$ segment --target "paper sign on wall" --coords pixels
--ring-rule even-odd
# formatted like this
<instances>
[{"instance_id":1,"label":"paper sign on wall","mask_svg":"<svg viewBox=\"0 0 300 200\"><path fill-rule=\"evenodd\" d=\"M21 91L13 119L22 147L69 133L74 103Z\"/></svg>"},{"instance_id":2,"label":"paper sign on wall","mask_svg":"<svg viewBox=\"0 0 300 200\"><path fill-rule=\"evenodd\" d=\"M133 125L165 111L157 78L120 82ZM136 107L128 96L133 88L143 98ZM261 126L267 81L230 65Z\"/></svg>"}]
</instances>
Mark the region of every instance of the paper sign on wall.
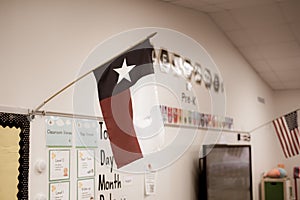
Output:
<instances>
[{"instance_id":1,"label":"paper sign on wall","mask_svg":"<svg viewBox=\"0 0 300 200\"><path fill-rule=\"evenodd\" d=\"M73 119L69 118L59 117L55 117L51 116L46 118L46 144L47 146L58 147L68 147L72 146L72 123Z\"/></svg>"},{"instance_id":2,"label":"paper sign on wall","mask_svg":"<svg viewBox=\"0 0 300 200\"><path fill-rule=\"evenodd\" d=\"M95 174L95 163L94 154L94 150L78 150L77 153L77 158L78 168L77 166L78 172L78 177L85 177L94 176Z\"/></svg>"},{"instance_id":3,"label":"paper sign on wall","mask_svg":"<svg viewBox=\"0 0 300 200\"><path fill-rule=\"evenodd\" d=\"M76 145L78 147L97 147L98 142L99 130L99 125L97 121L93 120L83 120L79 119L75 121Z\"/></svg>"},{"instance_id":4,"label":"paper sign on wall","mask_svg":"<svg viewBox=\"0 0 300 200\"><path fill-rule=\"evenodd\" d=\"M156 177L157 173L155 172L150 172L145 174L145 191L146 195L155 195L156 193Z\"/></svg>"},{"instance_id":5,"label":"paper sign on wall","mask_svg":"<svg viewBox=\"0 0 300 200\"><path fill-rule=\"evenodd\" d=\"M70 183L68 182L60 182L58 183L50 183L49 186L49 199L52 200L69 200L70 198Z\"/></svg>"},{"instance_id":6,"label":"paper sign on wall","mask_svg":"<svg viewBox=\"0 0 300 200\"><path fill-rule=\"evenodd\" d=\"M49 153L49 178L51 181L54 180L58 180L69 179L70 175L69 176L70 168L70 151L68 150L50 150Z\"/></svg>"},{"instance_id":7,"label":"paper sign on wall","mask_svg":"<svg viewBox=\"0 0 300 200\"><path fill-rule=\"evenodd\" d=\"M94 179L87 179L85 180L78 180L77 189L77 199L80 200L94 200L95 193L94 192Z\"/></svg>"}]
</instances>

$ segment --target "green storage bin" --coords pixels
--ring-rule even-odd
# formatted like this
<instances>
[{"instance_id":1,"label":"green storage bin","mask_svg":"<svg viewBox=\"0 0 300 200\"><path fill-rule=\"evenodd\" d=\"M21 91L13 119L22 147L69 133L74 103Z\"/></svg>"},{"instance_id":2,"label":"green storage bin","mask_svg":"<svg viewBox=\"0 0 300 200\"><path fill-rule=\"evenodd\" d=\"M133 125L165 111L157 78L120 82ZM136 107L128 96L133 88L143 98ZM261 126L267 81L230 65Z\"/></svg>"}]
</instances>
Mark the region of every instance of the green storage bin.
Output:
<instances>
[{"instance_id":1,"label":"green storage bin","mask_svg":"<svg viewBox=\"0 0 300 200\"><path fill-rule=\"evenodd\" d=\"M265 200L284 200L284 187L283 182L264 182L265 190Z\"/></svg>"}]
</instances>

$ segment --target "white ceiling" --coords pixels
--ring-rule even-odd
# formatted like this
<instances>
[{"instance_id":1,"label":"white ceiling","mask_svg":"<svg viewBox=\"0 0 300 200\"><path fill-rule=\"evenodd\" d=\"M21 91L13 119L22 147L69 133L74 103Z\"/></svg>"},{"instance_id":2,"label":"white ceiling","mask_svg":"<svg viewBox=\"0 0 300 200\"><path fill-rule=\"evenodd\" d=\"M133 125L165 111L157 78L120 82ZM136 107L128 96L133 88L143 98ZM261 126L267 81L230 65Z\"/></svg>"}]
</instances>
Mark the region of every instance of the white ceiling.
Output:
<instances>
[{"instance_id":1,"label":"white ceiling","mask_svg":"<svg viewBox=\"0 0 300 200\"><path fill-rule=\"evenodd\" d=\"M276 90L300 89L300 0L161 0L163 1L207 13L227 36L247 60L256 71L265 81L270 87Z\"/></svg>"}]
</instances>

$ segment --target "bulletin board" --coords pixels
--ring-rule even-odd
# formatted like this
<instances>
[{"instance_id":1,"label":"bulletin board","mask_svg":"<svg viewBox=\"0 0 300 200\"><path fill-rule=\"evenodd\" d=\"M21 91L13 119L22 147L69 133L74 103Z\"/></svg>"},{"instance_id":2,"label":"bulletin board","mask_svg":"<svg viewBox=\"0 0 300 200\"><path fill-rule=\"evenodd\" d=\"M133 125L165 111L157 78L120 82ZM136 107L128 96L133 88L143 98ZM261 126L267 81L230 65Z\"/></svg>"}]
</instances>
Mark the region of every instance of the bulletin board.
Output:
<instances>
[{"instance_id":1,"label":"bulletin board","mask_svg":"<svg viewBox=\"0 0 300 200\"><path fill-rule=\"evenodd\" d=\"M18 114L6 113L0 113L0 125L4 127L4 128L7 126L11 128L13 127L22 129L21 130L20 135L20 143L19 141L20 148L19 152L20 156L19 161L19 171L18 182L19 180L18 187L18 191L17 198L23 200L27 200L28 198L28 185L29 163L29 143L30 127L30 123L27 117L27 115Z\"/></svg>"}]
</instances>

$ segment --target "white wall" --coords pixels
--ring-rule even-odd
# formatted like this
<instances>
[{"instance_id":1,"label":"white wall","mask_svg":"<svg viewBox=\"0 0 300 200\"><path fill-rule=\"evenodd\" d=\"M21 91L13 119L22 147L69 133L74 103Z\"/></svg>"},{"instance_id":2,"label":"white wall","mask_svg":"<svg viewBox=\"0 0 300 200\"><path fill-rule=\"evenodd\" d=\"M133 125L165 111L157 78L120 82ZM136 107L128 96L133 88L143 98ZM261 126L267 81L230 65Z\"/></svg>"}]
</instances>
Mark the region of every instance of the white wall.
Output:
<instances>
[{"instance_id":1,"label":"white wall","mask_svg":"<svg viewBox=\"0 0 300 200\"><path fill-rule=\"evenodd\" d=\"M188 9L177 7L169 4L153 1L126 0L98 1L0 1L0 24L1 28L0 39L0 68L1 80L0 89L2 93L0 100L0 105L33 109L42 102L75 78L89 52L98 44L112 35L130 29L139 27L152 26L170 28L181 32L191 37L201 44L212 57L219 68L225 83L227 102L227 115L234 118L235 129L247 131L271 119L274 114L273 92L267 86L250 67L249 65L207 15ZM198 135L192 146L181 159L168 168L160 172L157 199L195 199L194 185L195 167L202 135ZM276 165L281 158L274 156L274 150L278 153L273 143L276 139L272 133L271 127L265 127L252 133L253 177L254 199L258 199L258 185L261 173ZM68 90L45 106L47 110L63 112L72 112L72 90ZM34 139L36 134L41 134L40 125L34 125L31 134L31 151L37 151L39 147ZM257 95L266 99L266 105L257 102ZM143 186L137 186L137 191L139 195L143 194ZM36 191L35 185L31 185L32 193ZM39 183L35 179L32 183ZM34 163L34 157L30 163ZM34 176L32 170L30 175ZM184 179L184 183L180 180Z\"/></svg>"},{"instance_id":2,"label":"white wall","mask_svg":"<svg viewBox=\"0 0 300 200\"><path fill-rule=\"evenodd\" d=\"M276 116L280 116L288 113L300 108L300 90L294 90L280 91L280 90L274 92L274 96L276 109Z\"/></svg>"}]
</instances>

